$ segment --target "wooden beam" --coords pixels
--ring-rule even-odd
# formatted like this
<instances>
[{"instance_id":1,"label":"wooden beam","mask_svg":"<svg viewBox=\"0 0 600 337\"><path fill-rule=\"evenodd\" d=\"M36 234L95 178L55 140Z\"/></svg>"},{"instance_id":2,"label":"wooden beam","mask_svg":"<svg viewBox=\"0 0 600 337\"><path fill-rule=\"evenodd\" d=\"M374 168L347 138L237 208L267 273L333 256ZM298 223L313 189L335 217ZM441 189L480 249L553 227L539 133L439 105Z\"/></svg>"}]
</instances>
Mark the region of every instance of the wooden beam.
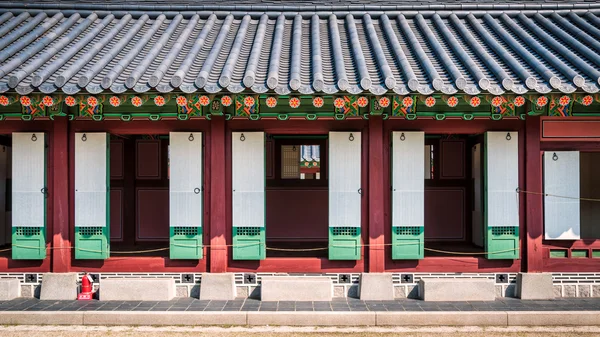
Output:
<instances>
[{"instance_id":1,"label":"wooden beam","mask_svg":"<svg viewBox=\"0 0 600 337\"><path fill-rule=\"evenodd\" d=\"M210 227L209 231L210 237L210 272L226 272L228 259L227 238L227 226L226 218L227 214L226 201L226 162L225 139L225 119L221 116L213 116L211 120L210 141L210 185L208 190L205 195L210 195Z\"/></svg>"},{"instance_id":2,"label":"wooden beam","mask_svg":"<svg viewBox=\"0 0 600 337\"><path fill-rule=\"evenodd\" d=\"M525 194L526 204L526 234L525 238L526 242L525 251L521 256L526 256L525 267L523 271L530 272L541 272L543 268L542 264L543 260L543 254L542 243L544 230L543 229L543 196L536 194ZM539 192L543 192L542 175L542 155L540 149L540 132L541 124L540 117L528 116L526 120L526 163L525 168L526 176L525 189L528 191Z\"/></svg>"},{"instance_id":3,"label":"wooden beam","mask_svg":"<svg viewBox=\"0 0 600 337\"><path fill-rule=\"evenodd\" d=\"M50 192L52 196L52 226L51 230L52 236L51 264L52 272L58 273L70 271L71 255L71 250L67 248L71 246L69 231L69 182L68 149L68 117L56 117L53 123L53 129L51 135L51 149L52 175L49 177L52 181L52 188Z\"/></svg>"},{"instance_id":4,"label":"wooden beam","mask_svg":"<svg viewBox=\"0 0 600 337\"><path fill-rule=\"evenodd\" d=\"M368 233L369 231L368 268L368 272L383 272L385 267L384 230L384 201L386 189L384 185L384 175L383 150L383 121L381 116L370 116L369 121L368 144L368 156L363 155L363 160L368 159L368 195L369 209Z\"/></svg>"}]
</instances>

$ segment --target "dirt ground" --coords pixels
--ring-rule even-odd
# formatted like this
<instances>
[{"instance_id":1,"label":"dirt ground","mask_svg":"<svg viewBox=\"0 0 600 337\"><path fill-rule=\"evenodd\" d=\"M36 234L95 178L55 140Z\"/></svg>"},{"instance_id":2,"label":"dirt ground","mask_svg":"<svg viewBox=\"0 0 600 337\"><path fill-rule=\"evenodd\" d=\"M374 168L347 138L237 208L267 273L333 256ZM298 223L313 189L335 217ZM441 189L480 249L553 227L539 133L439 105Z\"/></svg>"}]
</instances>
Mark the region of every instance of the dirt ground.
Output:
<instances>
[{"instance_id":1,"label":"dirt ground","mask_svg":"<svg viewBox=\"0 0 600 337\"><path fill-rule=\"evenodd\" d=\"M381 337L393 336L420 337L438 336L459 337L465 336L488 337L499 337L508 336L521 337L600 336L600 327L512 327L508 328L476 327L413 327L389 328L367 327L346 328L304 327L168 327L100 327L78 326L0 326L0 337L97 337L102 336L121 337L181 337L194 336L227 337L241 336L280 337L305 337L309 336L336 337L374 336Z\"/></svg>"}]
</instances>

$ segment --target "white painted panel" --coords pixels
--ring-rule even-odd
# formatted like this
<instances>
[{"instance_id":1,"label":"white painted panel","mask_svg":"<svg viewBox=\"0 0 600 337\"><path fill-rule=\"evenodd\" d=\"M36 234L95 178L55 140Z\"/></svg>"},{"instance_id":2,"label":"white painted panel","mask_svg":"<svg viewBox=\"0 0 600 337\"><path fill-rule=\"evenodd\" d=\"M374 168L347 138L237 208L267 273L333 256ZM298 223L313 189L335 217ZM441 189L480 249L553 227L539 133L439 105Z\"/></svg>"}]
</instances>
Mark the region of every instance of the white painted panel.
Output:
<instances>
[{"instance_id":1,"label":"white painted panel","mask_svg":"<svg viewBox=\"0 0 600 337\"><path fill-rule=\"evenodd\" d=\"M264 227L265 223L265 138L264 132L232 132L232 177L233 227Z\"/></svg>"},{"instance_id":2,"label":"white painted panel","mask_svg":"<svg viewBox=\"0 0 600 337\"><path fill-rule=\"evenodd\" d=\"M107 165L108 138L107 133L75 133L75 227L103 227L107 225L107 192L107 177L109 173Z\"/></svg>"},{"instance_id":3,"label":"white painted panel","mask_svg":"<svg viewBox=\"0 0 600 337\"><path fill-rule=\"evenodd\" d=\"M171 132L169 136L169 154L170 176L169 184L170 222L171 227L202 227L203 201L203 163L202 132Z\"/></svg>"},{"instance_id":4,"label":"white painted panel","mask_svg":"<svg viewBox=\"0 0 600 337\"><path fill-rule=\"evenodd\" d=\"M486 132L485 136L486 148L486 170L485 174L486 184L485 198L486 202L486 223L488 227L500 227L504 226L513 227L519 227L519 197L517 191L519 186L518 147L518 132Z\"/></svg>"},{"instance_id":5,"label":"white painted panel","mask_svg":"<svg viewBox=\"0 0 600 337\"><path fill-rule=\"evenodd\" d=\"M483 200L482 191L481 156L482 147L479 143L473 146L472 155L472 175L474 192L473 190L474 203L473 201L474 208L472 211L472 243L482 248L484 244L483 237L484 237L482 203Z\"/></svg>"},{"instance_id":6,"label":"white painted panel","mask_svg":"<svg viewBox=\"0 0 600 337\"><path fill-rule=\"evenodd\" d=\"M329 185L329 227L360 227L361 223L361 184L361 132L330 132L328 141L329 145L329 165L328 169Z\"/></svg>"},{"instance_id":7,"label":"white painted panel","mask_svg":"<svg viewBox=\"0 0 600 337\"><path fill-rule=\"evenodd\" d=\"M45 224L45 197L42 191L45 187L45 171L46 167L45 154L45 133L13 133L12 138L12 222L12 226L17 227L43 227Z\"/></svg>"},{"instance_id":8,"label":"white painted panel","mask_svg":"<svg viewBox=\"0 0 600 337\"><path fill-rule=\"evenodd\" d=\"M580 197L580 155L578 151L549 151L544 153L544 193L549 195L544 196L544 216L545 238L559 240L573 240L580 239L580 202L578 198Z\"/></svg>"},{"instance_id":9,"label":"white painted panel","mask_svg":"<svg viewBox=\"0 0 600 337\"><path fill-rule=\"evenodd\" d=\"M392 132L392 186L392 226L399 227L420 227L424 226L424 184L426 171L425 168L425 155L424 132ZM426 161L429 162L429 156Z\"/></svg>"}]
</instances>

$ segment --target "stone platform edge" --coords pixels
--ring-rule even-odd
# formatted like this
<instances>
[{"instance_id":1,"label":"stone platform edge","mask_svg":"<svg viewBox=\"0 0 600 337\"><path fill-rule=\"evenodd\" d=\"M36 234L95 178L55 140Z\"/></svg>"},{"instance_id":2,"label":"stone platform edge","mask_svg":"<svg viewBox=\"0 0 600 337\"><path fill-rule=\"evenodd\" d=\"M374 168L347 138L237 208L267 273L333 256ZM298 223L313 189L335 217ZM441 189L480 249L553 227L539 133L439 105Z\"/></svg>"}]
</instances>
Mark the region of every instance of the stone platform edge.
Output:
<instances>
[{"instance_id":1,"label":"stone platform edge","mask_svg":"<svg viewBox=\"0 0 600 337\"><path fill-rule=\"evenodd\" d=\"M163 326L186 325L241 326L263 326L267 325L290 326L600 326L600 311L476 311L454 312L435 311L427 312L262 312L124 312L120 311L106 312L55 311L41 312L6 311L0 313L0 325L80 325Z\"/></svg>"}]
</instances>

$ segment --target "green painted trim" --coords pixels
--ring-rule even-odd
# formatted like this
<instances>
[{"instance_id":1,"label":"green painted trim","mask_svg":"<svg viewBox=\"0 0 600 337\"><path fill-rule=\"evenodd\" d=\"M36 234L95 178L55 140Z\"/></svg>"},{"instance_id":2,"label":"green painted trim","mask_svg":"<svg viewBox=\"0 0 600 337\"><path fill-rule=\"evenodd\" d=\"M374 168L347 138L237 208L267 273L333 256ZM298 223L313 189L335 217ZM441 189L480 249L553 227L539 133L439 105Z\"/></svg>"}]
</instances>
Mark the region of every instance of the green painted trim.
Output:
<instances>
[{"instance_id":1,"label":"green painted trim","mask_svg":"<svg viewBox=\"0 0 600 337\"><path fill-rule=\"evenodd\" d=\"M169 251L170 259L188 259L197 260L203 258L203 227L170 227L170 240Z\"/></svg>"},{"instance_id":2,"label":"green painted trim","mask_svg":"<svg viewBox=\"0 0 600 337\"><path fill-rule=\"evenodd\" d=\"M550 258L567 258L568 256L568 251L565 249L551 249L550 252Z\"/></svg>"},{"instance_id":3,"label":"green painted trim","mask_svg":"<svg viewBox=\"0 0 600 337\"><path fill-rule=\"evenodd\" d=\"M416 260L424 258L424 227L418 227L392 227L392 259L397 260Z\"/></svg>"},{"instance_id":4,"label":"green painted trim","mask_svg":"<svg viewBox=\"0 0 600 337\"><path fill-rule=\"evenodd\" d=\"M264 260L266 257L266 238L265 227L233 227L232 236L233 234L233 260Z\"/></svg>"},{"instance_id":5,"label":"green painted trim","mask_svg":"<svg viewBox=\"0 0 600 337\"><path fill-rule=\"evenodd\" d=\"M588 258L589 256L589 250L585 249L575 249L571 250L571 257L574 258Z\"/></svg>"},{"instance_id":6,"label":"green painted trim","mask_svg":"<svg viewBox=\"0 0 600 337\"><path fill-rule=\"evenodd\" d=\"M594 250L596 249L592 250L592 258L600 258L600 250Z\"/></svg>"},{"instance_id":7,"label":"green painted trim","mask_svg":"<svg viewBox=\"0 0 600 337\"><path fill-rule=\"evenodd\" d=\"M99 260L108 259L110 256L110 242L109 227L75 227L75 259L84 259Z\"/></svg>"},{"instance_id":8,"label":"green painted trim","mask_svg":"<svg viewBox=\"0 0 600 337\"><path fill-rule=\"evenodd\" d=\"M519 259L520 254L519 243L519 227L488 227L485 233L485 243L486 259Z\"/></svg>"},{"instance_id":9,"label":"green painted trim","mask_svg":"<svg viewBox=\"0 0 600 337\"><path fill-rule=\"evenodd\" d=\"M329 227L328 252L329 260L361 260L361 227Z\"/></svg>"},{"instance_id":10,"label":"green painted trim","mask_svg":"<svg viewBox=\"0 0 600 337\"><path fill-rule=\"evenodd\" d=\"M46 227L12 227L12 259L17 260L42 260L46 258Z\"/></svg>"}]
</instances>

